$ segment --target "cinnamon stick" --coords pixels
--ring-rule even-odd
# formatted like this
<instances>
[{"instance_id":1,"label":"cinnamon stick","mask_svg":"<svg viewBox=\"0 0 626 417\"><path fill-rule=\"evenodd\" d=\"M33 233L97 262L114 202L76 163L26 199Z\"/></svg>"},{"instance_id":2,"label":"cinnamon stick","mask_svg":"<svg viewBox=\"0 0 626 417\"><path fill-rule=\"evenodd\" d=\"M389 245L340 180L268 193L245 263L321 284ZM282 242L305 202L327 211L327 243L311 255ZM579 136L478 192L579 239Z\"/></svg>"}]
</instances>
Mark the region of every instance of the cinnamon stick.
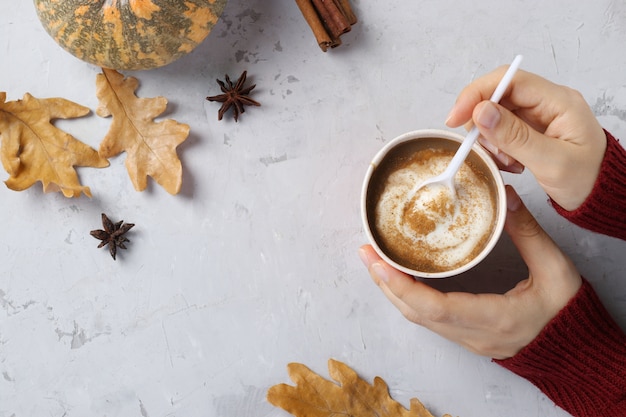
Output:
<instances>
[{"instance_id":1,"label":"cinnamon stick","mask_svg":"<svg viewBox=\"0 0 626 417\"><path fill-rule=\"evenodd\" d=\"M309 26L313 32L316 39L322 51L326 52L328 48L333 48L339 46L341 42L340 36L345 33L351 30L351 26L357 22L357 18L352 9L348 0L295 0Z\"/></svg>"},{"instance_id":2,"label":"cinnamon stick","mask_svg":"<svg viewBox=\"0 0 626 417\"><path fill-rule=\"evenodd\" d=\"M341 42L337 39L332 39L328 32L311 0L295 0L303 15L306 21L310 27L322 51L326 52L328 48L337 46Z\"/></svg>"},{"instance_id":3,"label":"cinnamon stick","mask_svg":"<svg viewBox=\"0 0 626 417\"><path fill-rule=\"evenodd\" d=\"M338 7L334 0L312 0L312 2L329 32L332 38L337 39L344 33L350 31L351 26L341 8Z\"/></svg>"},{"instance_id":4,"label":"cinnamon stick","mask_svg":"<svg viewBox=\"0 0 626 417\"><path fill-rule=\"evenodd\" d=\"M351 6L349 2L349 0L334 0L343 12L350 25L353 25L357 23L357 18L353 11Z\"/></svg>"}]
</instances>

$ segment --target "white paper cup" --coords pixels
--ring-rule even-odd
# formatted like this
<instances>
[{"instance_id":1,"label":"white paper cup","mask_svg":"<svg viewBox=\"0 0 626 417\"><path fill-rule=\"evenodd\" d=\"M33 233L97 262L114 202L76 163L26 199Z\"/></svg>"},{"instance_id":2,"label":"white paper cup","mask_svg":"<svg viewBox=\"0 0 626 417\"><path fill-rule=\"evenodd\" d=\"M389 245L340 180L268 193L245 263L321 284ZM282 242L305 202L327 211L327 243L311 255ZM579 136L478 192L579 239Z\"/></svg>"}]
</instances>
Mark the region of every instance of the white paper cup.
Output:
<instances>
[{"instance_id":1,"label":"white paper cup","mask_svg":"<svg viewBox=\"0 0 626 417\"><path fill-rule=\"evenodd\" d=\"M493 183L495 191L495 221L490 235L482 249L478 254L466 263L449 270L438 272L428 272L412 269L397 262L381 249L381 245L377 241L375 232L372 228L373 217L372 208L368 209L368 194L370 194L370 183L377 169L393 149L404 143L421 141L425 143L425 147L439 147L439 141L442 147L452 150L456 150L465 137L453 132L434 129L425 129L405 133L395 138L384 146L374 157L366 173L362 188L361 199L361 215L365 231L370 242L377 253L388 263L397 269L413 276L424 278L441 278L450 277L465 272L478 264L490 253L497 243L503 230L506 216L506 196L504 183L498 167L487 152L478 144L474 145L468 159L475 161L483 168L484 173Z\"/></svg>"}]
</instances>

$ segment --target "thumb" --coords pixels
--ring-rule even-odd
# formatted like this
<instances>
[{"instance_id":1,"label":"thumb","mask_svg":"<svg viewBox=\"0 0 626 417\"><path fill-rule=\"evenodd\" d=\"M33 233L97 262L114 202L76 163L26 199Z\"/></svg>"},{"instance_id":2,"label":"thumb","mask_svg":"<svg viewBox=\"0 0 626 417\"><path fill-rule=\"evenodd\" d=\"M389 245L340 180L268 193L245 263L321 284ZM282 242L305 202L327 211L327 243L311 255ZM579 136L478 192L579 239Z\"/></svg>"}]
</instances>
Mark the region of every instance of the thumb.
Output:
<instances>
[{"instance_id":1,"label":"thumb","mask_svg":"<svg viewBox=\"0 0 626 417\"><path fill-rule=\"evenodd\" d=\"M505 225L506 230L528 268L530 276L534 278L539 285L549 284L547 280L554 284L553 280L559 277L567 277L572 278L571 282L560 282L568 287L567 292L577 289L580 277L571 261L560 249L539 224L523 203L516 191L508 184L506 188L508 210Z\"/></svg>"},{"instance_id":2,"label":"thumb","mask_svg":"<svg viewBox=\"0 0 626 417\"><path fill-rule=\"evenodd\" d=\"M506 108L490 101L483 101L476 106L473 112L473 121L479 130L482 137L499 150L512 157L535 173L535 168L540 168L546 164L545 158L556 151L551 149L556 143L535 130Z\"/></svg>"}]
</instances>

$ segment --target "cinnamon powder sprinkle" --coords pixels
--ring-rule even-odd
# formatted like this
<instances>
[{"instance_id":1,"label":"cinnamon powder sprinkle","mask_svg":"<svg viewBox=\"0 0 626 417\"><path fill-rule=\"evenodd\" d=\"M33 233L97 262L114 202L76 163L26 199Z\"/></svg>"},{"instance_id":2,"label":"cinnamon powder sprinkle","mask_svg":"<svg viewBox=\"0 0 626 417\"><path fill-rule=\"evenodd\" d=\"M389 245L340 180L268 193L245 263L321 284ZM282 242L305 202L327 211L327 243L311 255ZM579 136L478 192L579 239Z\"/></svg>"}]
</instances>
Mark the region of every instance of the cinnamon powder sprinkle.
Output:
<instances>
[{"instance_id":1,"label":"cinnamon powder sprinkle","mask_svg":"<svg viewBox=\"0 0 626 417\"><path fill-rule=\"evenodd\" d=\"M408 204L394 204L392 210L399 214L404 225L412 231L413 237L423 236L424 239L418 238L406 239L400 230L385 228L387 232L377 231L377 241L386 253L397 262L412 269L427 272L440 272L453 269L468 262L481 252L489 238L491 231L487 230L484 235L471 237L475 244L472 250L461 259L457 257L453 265L446 261L446 251L453 248L430 246L426 237L437 229L439 225L447 224L446 229L460 238L466 239L475 234L468 227L476 222L475 213L471 213L473 204L468 204L474 193L472 189L487 186L492 199L494 194L489 181L481 169L465 161L473 175L465 176L462 183L457 184L457 197L451 195L448 189L442 188L437 194L431 189L425 188L416 194ZM402 161L398 160L395 169L388 173L407 168L415 164L421 166L449 154L451 159L453 153L436 149L423 149ZM489 203L495 212L495 202L493 198ZM421 195L428 189L428 197Z\"/></svg>"}]
</instances>

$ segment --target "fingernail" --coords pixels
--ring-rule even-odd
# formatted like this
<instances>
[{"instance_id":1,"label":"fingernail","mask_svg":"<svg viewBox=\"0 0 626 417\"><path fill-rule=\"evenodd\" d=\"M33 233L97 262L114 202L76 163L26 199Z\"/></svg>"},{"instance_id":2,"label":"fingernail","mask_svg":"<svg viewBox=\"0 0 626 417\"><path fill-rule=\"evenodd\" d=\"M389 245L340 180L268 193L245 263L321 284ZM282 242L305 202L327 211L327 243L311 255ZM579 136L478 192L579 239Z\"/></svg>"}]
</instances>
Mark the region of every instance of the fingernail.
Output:
<instances>
[{"instance_id":1,"label":"fingernail","mask_svg":"<svg viewBox=\"0 0 626 417\"><path fill-rule=\"evenodd\" d=\"M507 170L511 173L515 174L519 174L523 173L525 169L524 165L523 165L517 161L514 161L511 165L507 167Z\"/></svg>"},{"instance_id":2,"label":"fingernail","mask_svg":"<svg viewBox=\"0 0 626 417\"><path fill-rule=\"evenodd\" d=\"M371 272L378 278L382 281L386 283L389 281L389 277L387 272L385 268L382 264L378 263L375 263L371 265Z\"/></svg>"},{"instance_id":3,"label":"fingernail","mask_svg":"<svg viewBox=\"0 0 626 417\"><path fill-rule=\"evenodd\" d=\"M511 186L507 186L506 188L507 208L509 211L514 212L518 210L521 206L522 202L519 196L515 190Z\"/></svg>"},{"instance_id":4,"label":"fingernail","mask_svg":"<svg viewBox=\"0 0 626 417\"><path fill-rule=\"evenodd\" d=\"M491 129L495 127L499 121L501 116L499 111L493 103L487 101L482 107L477 117L476 122L480 125L487 129Z\"/></svg>"},{"instance_id":5,"label":"fingernail","mask_svg":"<svg viewBox=\"0 0 626 417\"><path fill-rule=\"evenodd\" d=\"M449 121L452 117L455 112L457 107L457 103L455 103L450 111L447 116L445 120L445 124L448 125Z\"/></svg>"},{"instance_id":6,"label":"fingernail","mask_svg":"<svg viewBox=\"0 0 626 417\"><path fill-rule=\"evenodd\" d=\"M494 145L483 137L479 136L478 140L481 145L495 156L499 153L499 149Z\"/></svg>"},{"instance_id":7,"label":"fingernail","mask_svg":"<svg viewBox=\"0 0 626 417\"><path fill-rule=\"evenodd\" d=\"M363 248L359 248L358 250L358 254L361 260L366 267L369 267L369 260L366 252Z\"/></svg>"},{"instance_id":8,"label":"fingernail","mask_svg":"<svg viewBox=\"0 0 626 417\"><path fill-rule=\"evenodd\" d=\"M505 153L500 152L494 155L504 166L508 167L512 165L514 161L510 156Z\"/></svg>"},{"instance_id":9,"label":"fingernail","mask_svg":"<svg viewBox=\"0 0 626 417\"><path fill-rule=\"evenodd\" d=\"M524 170L524 166L517 161L506 154L502 153L497 155L496 158L505 166L504 170L513 174L521 174ZM500 155L505 155L501 158Z\"/></svg>"},{"instance_id":10,"label":"fingernail","mask_svg":"<svg viewBox=\"0 0 626 417\"><path fill-rule=\"evenodd\" d=\"M519 174L524 171L524 166L520 163L508 155L504 153L500 152L494 156L501 162L508 172Z\"/></svg>"}]
</instances>

